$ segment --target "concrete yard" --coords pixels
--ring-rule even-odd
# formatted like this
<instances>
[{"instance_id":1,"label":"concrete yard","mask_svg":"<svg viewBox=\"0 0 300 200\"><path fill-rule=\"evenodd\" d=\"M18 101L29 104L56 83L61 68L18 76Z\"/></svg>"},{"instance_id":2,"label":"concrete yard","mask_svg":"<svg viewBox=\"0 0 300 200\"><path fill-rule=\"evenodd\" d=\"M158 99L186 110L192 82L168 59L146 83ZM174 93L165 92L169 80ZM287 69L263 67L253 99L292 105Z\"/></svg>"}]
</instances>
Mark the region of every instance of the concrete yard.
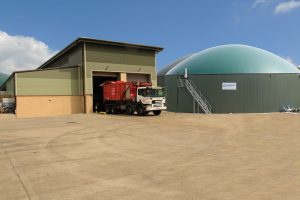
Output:
<instances>
[{"instance_id":1,"label":"concrete yard","mask_svg":"<svg viewBox=\"0 0 300 200\"><path fill-rule=\"evenodd\" d=\"M12 117L0 116L0 200L38 200L102 199L149 200L183 199L188 200L196 199L219 200L292 200L300 200L300 133L299 129L300 115L279 113L265 114L200 115L171 113L165 112L160 117L150 116L143 117L120 115L79 114L70 116L24 119L16 119Z\"/></svg>"}]
</instances>

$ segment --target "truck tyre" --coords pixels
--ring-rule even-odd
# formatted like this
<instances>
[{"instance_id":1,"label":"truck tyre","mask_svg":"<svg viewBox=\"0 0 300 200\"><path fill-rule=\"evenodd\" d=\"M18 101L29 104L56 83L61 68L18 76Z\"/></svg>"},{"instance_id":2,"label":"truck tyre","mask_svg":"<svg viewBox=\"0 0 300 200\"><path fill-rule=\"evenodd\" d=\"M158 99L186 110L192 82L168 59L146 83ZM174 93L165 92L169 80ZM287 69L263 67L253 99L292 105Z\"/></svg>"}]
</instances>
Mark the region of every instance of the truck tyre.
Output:
<instances>
[{"instance_id":1,"label":"truck tyre","mask_svg":"<svg viewBox=\"0 0 300 200\"><path fill-rule=\"evenodd\" d=\"M126 108L126 114L131 115L135 114L134 113L134 111L131 105L127 105Z\"/></svg>"},{"instance_id":2,"label":"truck tyre","mask_svg":"<svg viewBox=\"0 0 300 200\"><path fill-rule=\"evenodd\" d=\"M111 108L111 113L113 114L117 114L117 109L116 105L112 105Z\"/></svg>"},{"instance_id":3,"label":"truck tyre","mask_svg":"<svg viewBox=\"0 0 300 200\"><path fill-rule=\"evenodd\" d=\"M105 105L105 111L107 114L111 114L110 106L106 104Z\"/></svg>"},{"instance_id":4,"label":"truck tyre","mask_svg":"<svg viewBox=\"0 0 300 200\"><path fill-rule=\"evenodd\" d=\"M142 106L137 106L137 115L139 116L143 116L144 114L144 110Z\"/></svg>"},{"instance_id":5,"label":"truck tyre","mask_svg":"<svg viewBox=\"0 0 300 200\"><path fill-rule=\"evenodd\" d=\"M161 114L161 110L155 110L154 112L153 110L154 115L156 115L156 116Z\"/></svg>"}]
</instances>

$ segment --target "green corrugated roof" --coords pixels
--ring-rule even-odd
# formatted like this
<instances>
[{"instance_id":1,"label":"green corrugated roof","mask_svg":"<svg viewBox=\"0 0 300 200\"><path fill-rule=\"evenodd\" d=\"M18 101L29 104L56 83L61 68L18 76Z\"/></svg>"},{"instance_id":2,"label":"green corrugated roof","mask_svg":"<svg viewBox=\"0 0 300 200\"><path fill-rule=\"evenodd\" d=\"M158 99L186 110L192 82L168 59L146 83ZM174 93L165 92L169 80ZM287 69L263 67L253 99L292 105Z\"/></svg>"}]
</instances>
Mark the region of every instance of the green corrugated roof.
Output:
<instances>
[{"instance_id":1,"label":"green corrugated roof","mask_svg":"<svg viewBox=\"0 0 300 200\"><path fill-rule=\"evenodd\" d=\"M0 72L0 86L4 83L9 76L6 74L4 74Z\"/></svg>"},{"instance_id":2,"label":"green corrugated roof","mask_svg":"<svg viewBox=\"0 0 300 200\"><path fill-rule=\"evenodd\" d=\"M183 74L186 67L188 70L188 74L229 74L258 73L300 73L300 71L293 65L284 59L276 55L264 50L257 48L249 46L243 45L224 45L211 48L192 55L187 57L179 62L171 69L164 74L169 75L174 75Z\"/></svg>"}]
</instances>

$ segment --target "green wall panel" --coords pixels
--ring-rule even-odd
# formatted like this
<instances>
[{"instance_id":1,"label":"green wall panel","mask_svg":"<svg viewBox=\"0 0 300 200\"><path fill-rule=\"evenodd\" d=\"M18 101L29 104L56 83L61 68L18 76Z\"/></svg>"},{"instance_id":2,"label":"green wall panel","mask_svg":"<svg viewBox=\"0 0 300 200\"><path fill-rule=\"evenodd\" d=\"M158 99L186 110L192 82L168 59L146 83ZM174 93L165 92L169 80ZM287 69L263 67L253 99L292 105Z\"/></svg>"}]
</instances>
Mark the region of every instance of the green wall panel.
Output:
<instances>
[{"instance_id":1,"label":"green wall panel","mask_svg":"<svg viewBox=\"0 0 300 200\"><path fill-rule=\"evenodd\" d=\"M93 71L104 72L119 72L134 73L149 74L151 77L151 82L155 85L157 84L157 80L155 67L143 66L134 66L122 64L101 63L91 62L87 62L86 65L86 93L88 94L92 94L92 73Z\"/></svg>"},{"instance_id":2,"label":"green wall panel","mask_svg":"<svg viewBox=\"0 0 300 200\"><path fill-rule=\"evenodd\" d=\"M78 66L73 68L67 68L48 70L37 71L16 73L16 86L17 90L16 91L17 95L82 95L82 85L80 81L80 69Z\"/></svg>"},{"instance_id":3,"label":"green wall panel","mask_svg":"<svg viewBox=\"0 0 300 200\"><path fill-rule=\"evenodd\" d=\"M134 73L149 74L151 77L151 82L155 85L157 84L157 80L155 63L156 55L154 51L150 51L123 47L98 46L90 44L86 44L86 94L92 94L92 75L93 71L104 72L113 72L120 73L118 72Z\"/></svg>"},{"instance_id":4,"label":"green wall panel","mask_svg":"<svg viewBox=\"0 0 300 200\"><path fill-rule=\"evenodd\" d=\"M155 52L146 50L132 48L120 47L107 46L103 45L102 46L98 45L87 44L86 46L87 54L86 56L87 62L111 63L118 64L132 65L151 66L155 66Z\"/></svg>"},{"instance_id":5,"label":"green wall panel","mask_svg":"<svg viewBox=\"0 0 300 200\"><path fill-rule=\"evenodd\" d=\"M164 76L157 76L157 85L161 87L165 87L165 80Z\"/></svg>"},{"instance_id":6,"label":"green wall panel","mask_svg":"<svg viewBox=\"0 0 300 200\"><path fill-rule=\"evenodd\" d=\"M177 85L177 77L175 76L168 76L165 80L165 85L171 86L169 87L165 87L166 103L168 110L172 111L177 112L177 108L178 102L177 103L178 94L177 96L178 89L176 85Z\"/></svg>"},{"instance_id":7,"label":"green wall panel","mask_svg":"<svg viewBox=\"0 0 300 200\"><path fill-rule=\"evenodd\" d=\"M298 74L245 74L243 75L191 75L190 77L200 90L212 106L212 111L215 113L244 113L251 112L249 113L264 112L275 112L279 111L281 105L288 105L296 107L300 107L300 79ZM176 84L176 76L166 76L165 79L166 86L167 91L171 90L173 92L176 87L179 93L171 92L167 94L168 105L172 105L167 108L171 111L176 111L176 103L178 112L193 112L193 99L186 89L187 88L177 88ZM237 90L233 91L222 90L222 82L233 82L237 83Z\"/></svg>"},{"instance_id":8,"label":"green wall panel","mask_svg":"<svg viewBox=\"0 0 300 200\"><path fill-rule=\"evenodd\" d=\"M64 54L48 65L44 68L52 68L65 67L78 66L82 66L83 61L82 54L82 47L80 46L78 47L76 47L70 50L68 53Z\"/></svg>"}]
</instances>

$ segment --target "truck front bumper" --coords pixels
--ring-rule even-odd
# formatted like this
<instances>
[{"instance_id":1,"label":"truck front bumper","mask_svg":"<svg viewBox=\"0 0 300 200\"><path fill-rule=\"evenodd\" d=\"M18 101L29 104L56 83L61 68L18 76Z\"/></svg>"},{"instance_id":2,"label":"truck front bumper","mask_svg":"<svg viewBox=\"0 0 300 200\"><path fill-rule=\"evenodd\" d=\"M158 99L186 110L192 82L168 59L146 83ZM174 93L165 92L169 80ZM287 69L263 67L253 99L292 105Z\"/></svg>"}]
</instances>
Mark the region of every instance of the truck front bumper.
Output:
<instances>
[{"instance_id":1,"label":"truck front bumper","mask_svg":"<svg viewBox=\"0 0 300 200\"><path fill-rule=\"evenodd\" d=\"M151 111L160 110L165 110L168 108L166 106L160 107L156 107L148 106L144 109L147 111Z\"/></svg>"}]
</instances>

